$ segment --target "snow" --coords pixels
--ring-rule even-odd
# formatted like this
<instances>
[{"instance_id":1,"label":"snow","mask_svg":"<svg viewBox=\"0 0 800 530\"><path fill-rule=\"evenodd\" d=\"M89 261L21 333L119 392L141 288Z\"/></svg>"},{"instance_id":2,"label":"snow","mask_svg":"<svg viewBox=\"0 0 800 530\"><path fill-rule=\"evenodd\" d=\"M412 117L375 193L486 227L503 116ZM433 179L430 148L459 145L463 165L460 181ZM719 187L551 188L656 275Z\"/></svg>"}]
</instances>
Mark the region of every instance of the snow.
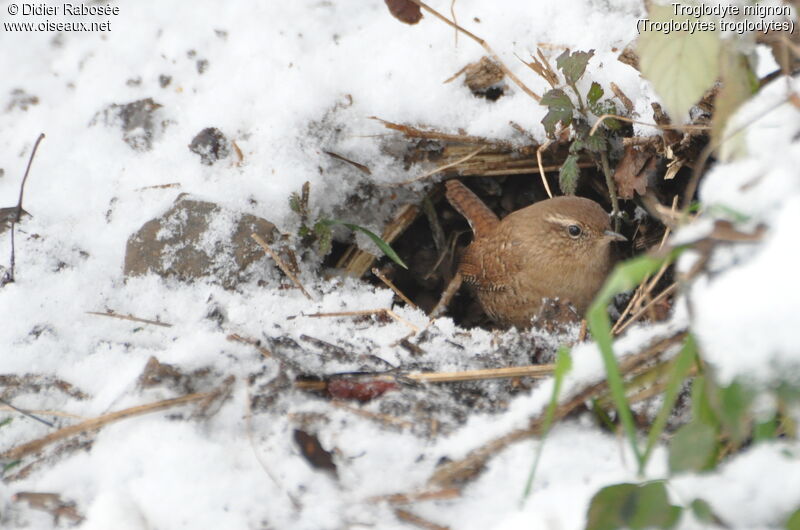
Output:
<instances>
[{"instance_id":1,"label":"snow","mask_svg":"<svg viewBox=\"0 0 800 530\"><path fill-rule=\"evenodd\" d=\"M455 459L527 422L549 403L553 382L546 381L512 400L504 413L472 412L463 424L441 422L446 434L433 438L419 434L430 425L390 428L306 393L268 386L278 367L251 346L227 340L231 332L261 340L307 335L403 366L415 363L445 371L478 367L504 349L514 365L528 353L517 334L458 329L447 317L434 323L421 360L395 345L411 332L405 323L348 317L315 318L312 313L391 308L393 293L348 278L319 279L319 257L307 254L299 277L315 297L310 303L297 289L276 288L276 282L229 291L203 281L190 284L149 276L124 279L122 271L126 240L144 223L169 209L180 192L270 220L284 233L295 233L300 223L288 206L288 196L310 181L312 211L380 230L408 190L397 189L398 201L368 201L354 209L341 205L366 182L384 185L414 178L426 170L414 167L407 171L381 148L387 129L369 117L518 142L511 120L542 141L544 109L507 79L508 93L495 104L472 96L459 81L442 82L486 52L470 40L427 15L417 26L406 26L391 18L382 2L299 0L288 2L123 2L107 33L2 32L0 63L0 207L14 206L28 155L39 132L46 132L27 185L24 206L33 215L17 228L16 281L0 288L0 374L40 374L71 383L90 397L72 398L51 380L40 391L25 387L10 399L18 408L74 414L86 419L182 394L169 386L140 389L137 380L151 355L188 373L208 369L204 382L235 376L230 398L215 415L192 420L192 406L121 420L77 440L91 444L37 461L27 477L0 484L0 527L53 527L52 517L10 500L16 491L57 492L87 517L81 528L407 528L377 496L421 489L443 458ZM700 187L703 202L725 206L769 227L765 240L740 255L719 256L718 274L695 281L687 296L691 311L681 306L668 324L632 327L615 346L620 355L693 322L704 355L724 381L746 374L763 382L796 366L799 292L797 230L800 209L798 111L786 102L747 128L748 157L715 166ZM530 499L520 502L537 441L515 444L488 461L487 469L456 498L409 505L418 515L453 528L581 528L591 496L604 485L639 480L628 445L581 417L555 425L546 443ZM615 58L635 37L635 21L644 11L637 0L456 2L457 21L487 40L501 59L536 93L550 87L523 64L540 43L553 46L596 51L580 87L614 81L635 104L638 119L649 120L654 93L638 73ZM673 493L681 500L702 496L726 519L751 526L778 523L800 503L794 443L784 442L752 448L713 474L675 478ZM119 121L105 119L106 108L150 97L160 106L151 150L137 151L125 143ZM187 145L205 127L217 127L242 150L242 164L230 158L206 167ZM566 396L604 377L597 347L586 343L573 351L574 365L562 392ZM300 427L316 434L338 464L338 476L310 467L291 438ZM13 423L0 427L0 451L43 436L53 429L3 410ZM740 113L744 122L786 97L786 83L774 83ZM385 407L428 402L441 392L435 386L383 397ZM302 357L309 370L356 370L359 364ZM109 310L171 324L162 327L86 314ZM422 330L429 322L421 311L395 306L395 313ZM328 149L371 167L371 178L324 154ZM666 450L658 447L646 478L666 476ZM15 88L39 99L25 110L10 103ZM65 17L6 16L1 21L59 21ZM252 404L258 393L275 400L266 413ZM355 406L373 414L385 413L379 401ZM76 420L40 414L63 428ZM223 325L207 315L217 308L226 315ZM230 232L230 219L221 219L215 229ZM0 235L0 250L9 248L9 232ZM636 126L637 134L654 135L656 129ZM433 5L448 14L449 1Z\"/></svg>"}]
</instances>

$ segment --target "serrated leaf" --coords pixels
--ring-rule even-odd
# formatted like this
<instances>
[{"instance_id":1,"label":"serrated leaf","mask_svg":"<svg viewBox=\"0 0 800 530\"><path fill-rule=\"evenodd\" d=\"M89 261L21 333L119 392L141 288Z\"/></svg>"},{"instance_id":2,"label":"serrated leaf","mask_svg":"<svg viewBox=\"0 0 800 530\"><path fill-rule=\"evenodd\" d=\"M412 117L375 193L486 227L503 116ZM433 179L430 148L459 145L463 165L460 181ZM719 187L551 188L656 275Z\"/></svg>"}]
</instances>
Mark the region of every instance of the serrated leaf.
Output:
<instances>
[{"instance_id":1,"label":"serrated leaf","mask_svg":"<svg viewBox=\"0 0 800 530\"><path fill-rule=\"evenodd\" d=\"M556 123L561 122L564 127L568 127L572 120L574 107L571 100L563 90L559 89L552 89L545 93L540 100L540 104L548 107L548 112L541 122L544 126L546 131L549 136L553 136L555 132Z\"/></svg>"},{"instance_id":2,"label":"serrated leaf","mask_svg":"<svg viewBox=\"0 0 800 530\"><path fill-rule=\"evenodd\" d=\"M301 203L299 194L295 192L292 192L289 197L289 203L290 209L296 213L301 213Z\"/></svg>"},{"instance_id":3,"label":"serrated leaf","mask_svg":"<svg viewBox=\"0 0 800 530\"><path fill-rule=\"evenodd\" d=\"M594 55L594 49L587 52L578 51L571 53L567 48L556 60L557 66L562 72L568 84L575 84L583 75L589 60Z\"/></svg>"},{"instance_id":4,"label":"serrated leaf","mask_svg":"<svg viewBox=\"0 0 800 530\"><path fill-rule=\"evenodd\" d=\"M587 100L590 106L594 104L604 95L604 91L600 84L593 81L587 94Z\"/></svg>"},{"instance_id":5,"label":"serrated leaf","mask_svg":"<svg viewBox=\"0 0 800 530\"><path fill-rule=\"evenodd\" d=\"M712 426L696 420L683 426L676 432L671 441L669 453L669 468L673 472L709 470L714 464L718 445L716 431Z\"/></svg>"},{"instance_id":6,"label":"serrated leaf","mask_svg":"<svg viewBox=\"0 0 800 530\"><path fill-rule=\"evenodd\" d=\"M598 131L594 134L585 139L586 148L590 151L597 153L599 153L607 150L607 145L606 140L602 132L599 128Z\"/></svg>"},{"instance_id":7,"label":"serrated leaf","mask_svg":"<svg viewBox=\"0 0 800 530\"><path fill-rule=\"evenodd\" d=\"M329 224L324 221L318 221L314 226L313 231L317 238L318 244L318 251L319 255L324 256L328 254L332 247L332 231Z\"/></svg>"},{"instance_id":8,"label":"serrated leaf","mask_svg":"<svg viewBox=\"0 0 800 530\"><path fill-rule=\"evenodd\" d=\"M580 170L577 163L578 161L578 157L572 154L567 156L566 160L559 170L559 186L563 193L567 195L574 195L576 190L580 174Z\"/></svg>"},{"instance_id":9,"label":"serrated leaf","mask_svg":"<svg viewBox=\"0 0 800 530\"><path fill-rule=\"evenodd\" d=\"M717 79L719 72L720 37L718 31L674 31L667 34L652 30L640 32L637 49L641 74L649 80L675 123L684 123L688 115L688 111L713 84ZM673 6L651 4L649 10L649 22L669 24L672 20L676 25L685 21L698 22L693 17L673 15Z\"/></svg>"}]
</instances>

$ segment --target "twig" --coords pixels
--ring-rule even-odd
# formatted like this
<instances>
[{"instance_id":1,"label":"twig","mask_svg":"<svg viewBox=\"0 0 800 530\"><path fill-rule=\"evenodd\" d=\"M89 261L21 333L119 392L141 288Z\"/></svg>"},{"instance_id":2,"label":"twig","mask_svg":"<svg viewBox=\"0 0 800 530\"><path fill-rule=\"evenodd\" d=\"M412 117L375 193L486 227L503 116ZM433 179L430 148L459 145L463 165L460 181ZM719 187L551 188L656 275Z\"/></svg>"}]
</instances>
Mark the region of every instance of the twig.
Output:
<instances>
[{"instance_id":1,"label":"twig","mask_svg":"<svg viewBox=\"0 0 800 530\"><path fill-rule=\"evenodd\" d=\"M457 160L436 168L421 175L411 179L397 183L390 184L386 185L392 187L407 185L429 177L446 170L463 163L471 159L486 149L486 146L481 146L464 157Z\"/></svg>"},{"instance_id":2,"label":"twig","mask_svg":"<svg viewBox=\"0 0 800 530\"><path fill-rule=\"evenodd\" d=\"M138 416L208 399L216 395L217 391L195 393L180 397L129 408L90 419L74 425L66 427L33 441L23 444L0 453L0 459L15 460L39 451L48 445L66 438L91 431L120 420Z\"/></svg>"},{"instance_id":3,"label":"twig","mask_svg":"<svg viewBox=\"0 0 800 530\"><path fill-rule=\"evenodd\" d=\"M45 137L45 133L40 133L33 147L24 175L20 188L19 197L18 202L16 206L17 210L17 215L14 222L18 223L21 218L23 199L25 185L28 178L32 162L38 149L39 144Z\"/></svg>"},{"instance_id":4,"label":"twig","mask_svg":"<svg viewBox=\"0 0 800 530\"><path fill-rule=\"evenodd\" d=\"M259 235L253 232L250 237L255 240L257 244L263 248L267 254L271 256L278 266L293 282L301 291L305 296L308 299L313 301L313 298L306 290L295 275L277 253L275 253Z\"/></svg>"},{"instance_id":5,"label":"twig","mask_svg":"<svg viewBox=\"0 0 800 530\"><path fill-rule=\"evenodd\" d=\"M6 277L0 279L0 287L6 283L14 282L15 274L15 225L20 222L23 209L22 210L24 191L25 185L27 181L34 157L38 149L39 144L45 137L45 133L40 133L32 149L20 187L18 202L16 206L16 213L10 225L11 237L11 251L9 269Z\"/></svg>"},{"instance_id":6,"label":"twig","mask_svg":"<svg viewBox=\"0 0 800 530\"><path fill-rule=\"evenodd\" d=\"M430 7L420 0L409 0L416 4L439 19L472 39L484 48L491 58L498 64L505 74L527 94L539 103L541 97L529 89L500 59L488 44L488 43L479 37L455 23L451 21Z\"/></svg>"},{"instance_id":7,"label":"twig","mask_svg":"<svg viewBox=\"0 0 800 530\"><path fill-rule=\"evenodd\" d=\"M373 267L371 271L377 277L388 287L398 295L406 304L415 309L419 307L412 301L401 291L377 268Z\"/></svg>"},{"instance_id":8,"label":"twig","mask_svg":"<svg viewBox=\"0 0 800 530\"><path fill-rule=\"evenodd\" d=\"M118 314L112 310L109 310L105 312L101 312L87 311L86 314L114 318L136 322L164 327L172 327L172 324L162 322L158 321L140 318L129 314L125 315Z\"/></svg>"},{"instance_id":9,"label":"twig","mask_svg":"<svg viewBox=\"0 0 800 530\"><path fill-rule=\"evenodd\" d=\"M607 151L601 151L601 164L608 189L610 199L612 206L612 216L614 219L614 230L618 232L621 224L619 204L616 190L616 186L611 172Z\"/></svg>"},{"instance_id":10,"label":"twig","mask_svg":"<svg viewBox=\"0 0 800 530\"><path fill-rule=\"evenodd\" d=\"M446 288L443 292L439 301L429 315L431 319L437 318L445 312L450 302L461 286L463 282L463 277L458 271L448 284Z\"/></svg>"}]
</instances>

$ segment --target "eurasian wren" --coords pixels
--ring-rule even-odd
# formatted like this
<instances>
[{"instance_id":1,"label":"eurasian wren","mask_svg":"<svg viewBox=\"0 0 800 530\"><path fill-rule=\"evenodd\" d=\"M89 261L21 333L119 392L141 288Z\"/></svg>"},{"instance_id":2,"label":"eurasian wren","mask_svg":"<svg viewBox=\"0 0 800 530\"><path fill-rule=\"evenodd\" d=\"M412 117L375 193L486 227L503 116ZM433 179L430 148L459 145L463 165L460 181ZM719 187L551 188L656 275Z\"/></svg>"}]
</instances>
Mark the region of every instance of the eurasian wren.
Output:
<instances>
[{"instance_id":1,"label":"eurasian wren","mask_svg":"<svg viewBox=\"0 0 800 530\"><path fill-rule=\"evenodd\" d=\"M557 197L538 202L510 214L501 220L472 192L457 180L446 181L446 198L469 222L475 237L462 256L458 271L465 282L473 287L485 312L499 324L526 328L531 325L531 319L539 314L545 298L571 302L582 316L603 283L614 261L610 245L611 241L625 241L625 237L611 230L608 215L599 204L589 199L571 196Z\"/></svg>"}]
</instances>

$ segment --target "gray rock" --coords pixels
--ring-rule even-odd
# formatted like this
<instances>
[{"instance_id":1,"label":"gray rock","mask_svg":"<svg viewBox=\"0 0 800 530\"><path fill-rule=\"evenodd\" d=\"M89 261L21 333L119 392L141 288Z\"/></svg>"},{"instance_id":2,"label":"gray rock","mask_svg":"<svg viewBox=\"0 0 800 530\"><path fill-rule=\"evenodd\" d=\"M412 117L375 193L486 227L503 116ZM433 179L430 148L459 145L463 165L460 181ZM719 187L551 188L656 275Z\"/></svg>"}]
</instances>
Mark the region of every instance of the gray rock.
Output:
<instances>
[{"instance_id":1,"label":"gray rock","mask_svg":"<svg viewBox=\"0 0 800 530\"><path fill-rule=\"evenodd\" d=\"M269 242L275 239L277 232L273 224L254 215L231 212L213 203L180 196L172 207L161 216L145 223L127 242L124 271L126 277L155 273L160 276L190 282L200 278L208 278L229 289L256 276L262 280L273 267L265 253L250 237L255 232Z\"/></svg>"}]
</instances>

